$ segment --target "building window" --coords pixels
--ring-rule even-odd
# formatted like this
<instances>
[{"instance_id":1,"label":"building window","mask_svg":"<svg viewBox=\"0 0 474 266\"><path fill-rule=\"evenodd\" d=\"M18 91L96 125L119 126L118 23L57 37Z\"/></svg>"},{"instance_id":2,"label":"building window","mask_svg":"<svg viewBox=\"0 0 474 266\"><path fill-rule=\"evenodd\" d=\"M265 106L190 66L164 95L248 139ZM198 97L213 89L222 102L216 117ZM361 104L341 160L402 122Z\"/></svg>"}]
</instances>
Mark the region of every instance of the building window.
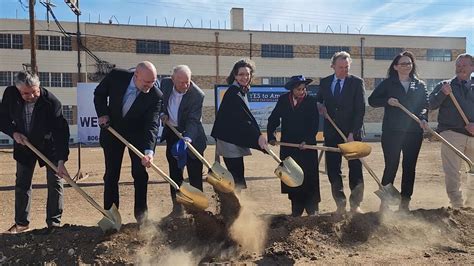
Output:
<instances>
[{"instance_id":1,"label":"building window","mask_svg":"<svg viewBox=\"0 0 474 266\"><path fill-rule=\"evenodd\" d=\"M451 50L449 49L428 49L427 52L427 61L436 61L447 62L452 61Z\"/></svg>"},{"instance_id":2,"label":"building window","mask_svg":"<svg viewBox=\"0 0 474 266\"><path fill-rule=\"evenodd\" d=\"M293 58L293 46L291 45L280 45L266 44L262 44L261 49L261 55L262 57L283 58Z\"/></svg>"},{"instance_id":3,"label":"building window","mask_svg":"<svg viewBox=\"0 0 474 266\"><path fill-rule=\"evenodd\" d=\"M69 105L63 105L62 108L62 112L64 117L69 125L73 125L74 123L73 119L74 117L73 106Z\"/></svg>"},{"instance_id":4,"label":"building window","mask_svg":"<svg viewBox=\"0 0 474 266\"><path fill-rule=\"evenodd\" d=\"M60 51L61 49L61 40L60 36L50 36L50 40L49 49L50 50Z\"/></svg>"},{"instance_id":5,"label":"building window","mask_svg":"<svg viewBox=\"0 0 474 266\"><path fill-rule=\"evenodd\" d=\"M0 86L9 86L13 85L12 78L12 72L8 71L0 71Z\"/></svg>"},{"instance_id":6,"label":"building window","mask_svg":"<svg viewBox=\"0 0 474 266\"><path fill-rule=\"evenodd\" d=\"M22 35L14 34L0 34L0 48L7 49L23 49L23 37Z\"/></svg>"},{"instance_id":7,"label":"building window","mask_svg":"<svg viewBox=\"0 0 474 266\"><path fill-rule=\"evenodd\" d=\"M39 77L41 85L41 86L48 87L50 86L50 77L48 72L39 72Z\"/></svg>"},{"instance_id":8,"label":"building window","mask_svg":"<svg viewBox=\"0 0 474 266\"><path fill-rule=\"evenodd\" d=\"M72 51L72 41L71 37L61 37L61 50L64 51Z\"/></svg>"},{"instance_id":9,"label":"building window","mask_svg":"<svg viewBox=\"0 0 474 266\"><path fill-rule=\"evenodd\" d=\"M137 40L136 43L136 53L157 54L170 54L170 42L168 41L156 40Z\"/></svg>"},{"instance_id":10,"label":"building window","mask_svg":"<svg viewBox=\"0 0 474 266\"><path fill-rule=\"evenodd\" d=\"M426 84L428 92L431 93L436 86L437 85L444 80L442 79L427 79L426 82L427 82Z\"/></svg>"},{"instance_id":11,"label":"building window","mask_svg":"<svg viewBox=\"0 0 474 266\"><path fill-rule=\"evenodd\" d=\"M72 77L72 73L62 73L62 87L73 87Z\"/></svg>"},{"instance_id":12,"label":"building window","mask_svg":"<svg viewBox=\"0 0 474 266\"><path fill-rule=\"evenodd\" d=\"M22 35L14 34L12 36L12 49L23 49L23 37Z\"/></svg>"},{"instance_id":13,"label":"building window","mask_svg":"<svg viewBox=\"0 0 474 266\"><path fill-rule=\"evenodd\" d=\"M402 48L380 48L376 47L375 50L375 57L374 55L375 60L392 60L394 57L402 52Z\"/></svg>"},{"instance_id":14,"label":"building window","mask_svg":"<svg viewBox=\"0 0 474 266\"><path fill-rule=\"evenodd\" d=\"M72 44L71 39L70 37L54 36L40 36L42 35L38 36L38 49L41 50L63 51L71 51L72 49Z\"/></svg>"},{"instance_id":15,"label":"building window","mask_svg":"<svg viewBox=\"0 0 474 266\"><path fill-rule=\"evenodd\" d=\"M350 52L350 47L344 46L320 46L320 49L319 58L324 59L329 59L337 52L343 51Z\"/></svg>"},{"instance_id":16,"label":"building window","mask_svg":"<svg viewBox=\"0 0 474 266\"><path fill-rule=\"evenodd\" d=\"M38 49L41 50L49 50L49 40L48 36L39 35L38 38Z\"/></svg>"},{"instance_id":17,"label":"building window","mask_svg":"<svg viewBox=\"0 0 474 266\"><path fill-rule=\"evenodd\" d=\"M50 86L53 87L59 87L63 86L61 84L61 73L50 73L51 77Z\"/></svg>"},{"instance_id":18,"label":"building window","mask_svg":"<svg viewBox=\"0 0 474 266\"><path fill-rule=\"evenodd\" d=\"M0 139L0 145L6 145L10 144L10 143L9 139Z\"/></svg>"}]
</instances>

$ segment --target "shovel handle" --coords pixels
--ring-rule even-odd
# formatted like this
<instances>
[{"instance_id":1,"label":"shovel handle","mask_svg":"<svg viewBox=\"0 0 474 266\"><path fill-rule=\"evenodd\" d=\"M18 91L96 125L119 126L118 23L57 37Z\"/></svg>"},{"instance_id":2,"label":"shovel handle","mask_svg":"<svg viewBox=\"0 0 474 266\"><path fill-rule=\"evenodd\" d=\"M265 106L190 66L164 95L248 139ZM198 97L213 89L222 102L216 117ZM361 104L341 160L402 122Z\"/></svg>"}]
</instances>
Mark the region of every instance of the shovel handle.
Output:
<instances>
[{"instance_id":1,"label":"shovel handle","mask_svg":"<svg viewBox=\"0 0 474 266\"><path fill-rule=\"evenodd\" d=\"M381 188L383 187L380 180L375 173L370 167L366 161L362 158L359 158L360 161L366 169L376 182L378 184L379 188ZM327 115L326 118L332 125L336 130L344 141L345 142L349 141L348 140L346 136L344 134L339 128L329 115Z\"/></svg>"},{"instance_id":2,"label":"shovel handle","mask_svg":"<svg viewBox=\"0 0 474 266\"><path fill-rule=\"evenodd\" d=\"M282 160L267 146L266 145L265 151L269 154L270 154L272 158L280 164L281 162L282 164Z\"/></svg>"},{"instance_id":3,"label":"shovel handle","mask_svg":"<svg viewBox=\"0 0 474 266\"><path fill-rule=\"evenodd\" d=\"M438 133L429 127L427 127L428 132L429 132L435 136L452 150L465 161L469 165L471 173L473 170L473 162L464 154L455 147ZM413 119L419 123L420 123L420 119L403 106L402 104L398 103L396 106L402 110Z\"/></svg>"},{"instance_id":4,"label":"shovel handle","mask_svg":"<svg viewBox=\"0 0 474 266\"><path fill-rule=\"evenodd\" d=\"M469 121L467 117L463 111L457 100L453 94L452 91L449 95L457 110L461 116L466 125L470 124L469 123Z\"/></svg>"},{"instance_id":5,"label":"shovel handle","mask_svg":"<svg viewBox=\"0 0 474 266\"><path fill-rule=\"evenodd\" d=\"M320 150L332 152L339 152L340 154L341 150L339 148L331 147L320 146L314 145L307 145L307 144L302 146L303 148L315 150ZM277 141L276 144L283 146L299 148L302 145L293 143L279 142Z\"/></svg>"},{"instance_id":6,"label":"shovel handle","mask_svg":"<svg viewBox=\"0 0 474 266\"><path fill-rule=\"evenodd\" d=\"M110 217L108 213L92 198L73 181L69 175L63 175L62 178L70 185L82 196L94 207L104 215L104 216L113 221L113 217ZM39 157L52 169L57 173L58 173L58 168L43 154L34 146L27 140L24 140L26 146L30 149Z\"/></svg>"},{"instance_id":7,"label":"shovel handle","mask_svg":"<svg viewBox=\"0 0 474 266\"><path fill-rule=\"evenodd\" d=\"M110 132L116 137L141 159L142 159L146 156L142 153L135 147L124 138L116 131L111 127L109 125L106 129ZM151 165L154 171L158 173L163 178L172 186L178 191L179 191L179 186L165 173L153 163L151 163Z\"/></svg>"},{"instance_id":8,"label":"shovel handle","mask_svg":"<svg viewBox=\"0 0 474 266\"><path fill-rule=\"evenodd\" d=\"M204 164L205 164L208 169L212 169L212 165L195 149L192 144L186 141L186 143L188 147L195 156ZM168 126L180 139L184 139L183 135L173 126L168 122L170 121L165 121L166 126Z\"/></svg>"}]
</instances>

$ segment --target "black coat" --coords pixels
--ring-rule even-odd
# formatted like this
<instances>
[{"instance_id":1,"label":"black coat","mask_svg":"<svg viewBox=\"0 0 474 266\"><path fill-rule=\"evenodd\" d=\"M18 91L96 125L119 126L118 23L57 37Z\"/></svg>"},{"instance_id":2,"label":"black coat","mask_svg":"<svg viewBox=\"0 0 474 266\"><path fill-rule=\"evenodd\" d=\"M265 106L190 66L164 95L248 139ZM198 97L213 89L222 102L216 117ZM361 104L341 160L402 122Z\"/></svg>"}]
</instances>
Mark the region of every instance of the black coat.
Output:
<instances>
[{"instance_id":1,"label":"black coat","mask_svg":"<svg viewBox=\"0 0 474 266\"><path fill-rule=\"evenodd\" d=\"M105 115L110 116L110 125L137 148L143 152L145 150L154 150L158 132L158 122L161 103L161 99L159 89L155 86L147 93L140 92L127 113L124 118L122 115L122 100L129 85L134 73L127 70L117 69L113 69L100 83L96 88L94 92L94 101L95 107L98 117ZM109 144L113 144L116 138L106 130L101 129L100 136L100 142L102 146Z\"/></svg>"},{"instance_id":2,"label":"black coat","mask_svg":"<svg viewBox=\"0 0 474 266\"><path fill-rule=\"evenodd\" d=\"M62 113L62 104L52 93L43 88L40 88L40 96L35 104L30 127L31 125L30 133L26 133L24 117L24 106L25 102L22 98L18 90L15 86L10 86L5 89L0 107L0 130L6 134L13 138L13 133L16 132L24 134L34 146L38 149L49 159L54 162L61 160L67 161L69 153L69 142L70 134L67 122ZM36 156L28 147L14 142L14 159L22 163L28 163L34 161ZM39 160L40 166L44 166L46 164L41 160Z\"/></svg>"},{"instance_id":3,"label":"black coat","mask_svg":"<svg viewBox=\"0 0 474 266\"><path fill-rule=\"evenodd\" d=\"M249 109L243 100L239 97L240 90L239 86L231 85L227 90L223 98L217 114L211 134L212 137L243 147L246 147L261 150L258 144L258 139L261 134L261 132L257 122Z\"/></svg>"},{"instance_id":4,"label":"black coat","mask_svg":"<svg viewBox=\"0 0 474 266\"><path fill-rule=\"evenodd\" d=\"M365 112L365 92L363 80L357 76L351 75L345 78L341 96L337 99L333 95L331 88L331 85L335 74L323 78L320 82L320 88L317 95L317 101L324 104L330 117L334 120L336 124L347 137L349 133L353 133L354 139L359 140L361 139L361 134ZM324 122L324 138L330 138L339 137L339 135L332 125L327 121Z\"/></svg>"},{"instance_id":5,"label":"black coat","mask_svg":"<svg viewBox=\"0 0 474 266\"><path fill-rule=\"evenodd\" d=\"M183 96L178 111L178 124L177 128L183 135L183 136L191 138L193 147L194 147L202 154L206 148L206 138L204 129L201 121L203 104L205 93L192 81L191 85L187 92ZM174 86L172 79L166 78L161 81L161 90L163 94L162 108L161 109L164 114L168 115L168 102ZM165 140L169 134L175 134L165 125L162 135L161 140ZM189 151L187 152L192 156L195 156Z\"/></svg>"},{"instance_id":6,"label":"black coat","mask_svg":"<svg viewBox=\"0 0 474 266\"><path fill-rule=\"evenodd\" d=\"M428 121L428 93L425 84L421 81L417 79L413 79L413 85L410 84L410 87L406 93L405 90L398 78L388 78L381 82L369 97L368 100L369 104L373 107L384 107L384 115L382 127L382 131L390 131L407 132L422 133L423 130L418 123L397 107L391 106L387 103L389 98L395 98L410 111L416 115L421 119Z\"/></svg>"},{"instance_id":7,"label":"black coat","mask_svg":"<svg viewBox=\"0 0 474 266\"><path fill-rule=\"evenodd\" d=\"M319 115L316 105L316 99L311 96L306 96L302 102L297 107L293 108L290 99L290 93L285 93L279 97L278 101L274 109L268 119L267 132L269 141L276 140L275 132L281 121L281 142L298 143L305 142L310 145L316 145L316 135L318 131L319 119ZM282 193L296 193L303 194L307 197L314 195L319 184L319 179L317 155L317 151L313 150L301 150L298 148L280 146L280 157L282 160L290 156L294 159L303 170L304 174L304 181L302 186L295 188L290 188L281 182Z\"/></svg>"}]
</instances>

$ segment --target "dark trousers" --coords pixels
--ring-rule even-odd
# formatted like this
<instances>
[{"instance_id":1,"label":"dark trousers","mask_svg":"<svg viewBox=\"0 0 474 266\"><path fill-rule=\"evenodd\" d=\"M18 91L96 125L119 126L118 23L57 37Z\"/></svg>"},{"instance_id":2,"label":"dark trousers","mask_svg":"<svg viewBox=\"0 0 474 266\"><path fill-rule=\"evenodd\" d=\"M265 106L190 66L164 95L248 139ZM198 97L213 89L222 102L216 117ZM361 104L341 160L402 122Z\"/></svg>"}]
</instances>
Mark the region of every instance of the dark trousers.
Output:
<instances>
[{"instance_id":1,"label":"dark trousers","mask_svg":"<svg viewBox=\"0 0 474 266\"><path fill-rule=\"evenodd\" d=\"M125 147L120 141L112 141L113 144L104 147L105 164L104 185L104 209L110 209L113 203L119 208L119 182L123 156ZM132 166L132 175L134 182L135 193L134 200L134 215L139 223L146 219L147 205L147 194L148 174L145 168L141 163L141 159L131 151L129 149L129 154Z\"/></svg>"},{"instance_id":2,"label":"dark trousers","mask_svg":"<svg viewBox=\"0 0 474 266\"><path fill-rule=\"evenodd\" d=\"M36 160L32 161L32 162L24 164L17 161L16 165L17 169L16 173L15 194L15 222L16 224L25 226L29 224L30 220L31 195L32 189L32 179L35 167ZM46 224L47 222L48 227L53 226L58 226L60 225L63 208L63 184L60 178L57 177L52 169L46 166L47 186Z\"/></svg>"},{"instance_id":3,"label":"dark trousers","mask_svg":"<svg viewBox=\"0 0 474 266\"><path fill-rule=\"evenodd\" d=\"M346 197L344 193L341 169L342 156L340 153L332 152L326 152L326 160L328 176L331 184L332 195L338 207L344 207L346 204ZM349 186L351 190L351 194L349 199L351 207L358 207L363 200L364 184L362 172L362 165L360 160L348 160L349 172ZM331 147L337 147L337 144L343 143L343 139L339 136L325 136L325 145Z\"/></svg>"},{"instance_id":4,"label":"dark trousers","mask_svg":"<svg viewBox=\"0 0 474 266\"><path fill-rule=\"evenodd\" d=\"M382 185L393 184L398 169L400 158L400 153L403 152L402 171L401 196L405 198L410 199L413 192L415 177L415 171L417 160L422 143L423 137L422 133L390 132L386 132L384 131L381 138L382 147L384 155L385 167L382 180Z\"/></svg>"},{"instance_id":5,"label":"dark trousers","mask_svg":"<svg viewBox=\"0 0 474 266\"><path fill-rule=\"evenodd\" d=\"M246 181L244 175L244 161L243 157L231 158L229 158L223 157L226 167L232 175L234 179L236 190L239 191L242 189L246 189L247 188Z\"/></svg>"},{"instance_id":6,"label":"dark trousers","mask_svg":"<svg viewBox=\"0 0 474 266\"><path fill-rule=\"evenodd\" d=\"M189 151L188 153L186 167L188 173L190 185L202 191L203 191L203 184L202 180L203 174L203 163L193 156L190 156ZM166 155L169 166L170 177L179 185L183 182L183 176L184 168L182 169L178 168L177 159L172 156L171 150L173 145L179 140L177 136L173 134L167 137L166 141L167 145L166 151ZM177 191L170 185L170 191L172 200L174 205L176 204L176 195Z\"/></svg>"}]
</instances>

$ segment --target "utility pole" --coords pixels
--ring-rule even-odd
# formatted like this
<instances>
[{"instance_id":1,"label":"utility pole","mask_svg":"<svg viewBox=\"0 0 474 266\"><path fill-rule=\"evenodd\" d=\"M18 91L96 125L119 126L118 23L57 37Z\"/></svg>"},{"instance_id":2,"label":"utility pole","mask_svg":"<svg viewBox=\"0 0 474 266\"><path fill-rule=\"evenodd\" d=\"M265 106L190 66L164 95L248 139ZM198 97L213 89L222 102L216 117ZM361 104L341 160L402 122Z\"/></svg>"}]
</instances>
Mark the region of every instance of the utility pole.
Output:
<instances>
[{"instance_id":1,"label":"utility pole","mask_svg":"<svg viewBox=\"0 0 474 266\"><path fill-rule=\"evenodd\" d=\"M29 0L29 10L30 30L30 38L31 50L30 48L31 54L31 59L30 63L31 67L31 71L36 74L38 70L37 66L36 55L36 47L35 26L35 14L34 12L35 0Z\"/></svg>"}]
</instances>

